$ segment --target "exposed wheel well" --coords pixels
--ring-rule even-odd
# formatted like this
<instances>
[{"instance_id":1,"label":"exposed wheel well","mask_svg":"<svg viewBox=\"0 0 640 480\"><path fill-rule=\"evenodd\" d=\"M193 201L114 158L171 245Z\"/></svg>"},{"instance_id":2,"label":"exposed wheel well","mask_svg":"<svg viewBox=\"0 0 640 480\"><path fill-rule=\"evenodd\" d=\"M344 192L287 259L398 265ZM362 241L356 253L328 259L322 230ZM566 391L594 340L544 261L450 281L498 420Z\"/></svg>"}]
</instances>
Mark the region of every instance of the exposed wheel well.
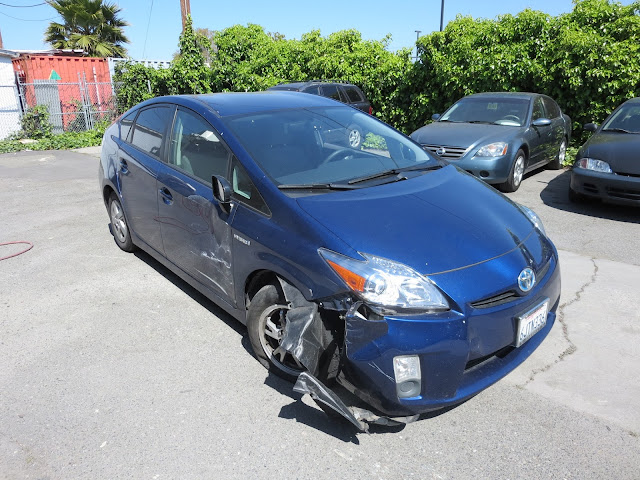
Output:
<instances>
[{"instance_id":1,"label":"exposed wheel well","mask_svg":"<svg viewBox=\"0 0 640 480\"><path fill-rule=\"evenodd\" d=\"M111 193L115 193L114 189L110 186L108 185L103 188L103 200L106 206L108 206L109 199L111 195Z\"/></svg>"}]
</instances>

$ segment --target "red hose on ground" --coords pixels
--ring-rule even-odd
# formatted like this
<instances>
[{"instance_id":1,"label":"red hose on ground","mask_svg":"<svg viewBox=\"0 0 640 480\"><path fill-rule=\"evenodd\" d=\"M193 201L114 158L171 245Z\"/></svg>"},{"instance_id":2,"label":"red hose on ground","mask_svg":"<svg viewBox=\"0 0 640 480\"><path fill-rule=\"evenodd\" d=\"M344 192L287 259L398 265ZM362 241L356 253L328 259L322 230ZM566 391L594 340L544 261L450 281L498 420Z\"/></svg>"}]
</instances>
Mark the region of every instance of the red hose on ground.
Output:
<instances>
[{"instance_id":1,"label":"red hose on ground","mask_svg":"<svg viewBox=\"0 0 640 480\"><path fill-rule=\"evenodd\" d=\"M25 244L29 246L25 249L17 253L3 257L0 257L0 261L8 259L22 254L28 251L33 248L33 244L31 242L25 241L13 241L15 242L10 242L0 243L0 246L3 246L17 244Z\"/></svg>"}]
</instances>

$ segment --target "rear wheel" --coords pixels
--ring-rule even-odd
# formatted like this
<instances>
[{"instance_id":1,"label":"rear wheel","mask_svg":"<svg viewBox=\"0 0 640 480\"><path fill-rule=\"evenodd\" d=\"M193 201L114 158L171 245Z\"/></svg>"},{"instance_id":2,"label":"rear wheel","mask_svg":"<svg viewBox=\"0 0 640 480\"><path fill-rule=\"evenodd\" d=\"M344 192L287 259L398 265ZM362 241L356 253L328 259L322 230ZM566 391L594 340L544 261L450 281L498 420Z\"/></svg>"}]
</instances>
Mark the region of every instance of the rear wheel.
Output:
<instances>
[{"instance_id":1,"label":"rear wheel","mask_svg":"<svg viewBox=\"0 0 640 480\"><path fill-rule=\"evenodd\" d=\"M548 168L551 169L556 170L560 169L563 165L565 159L566 153L566 148L567 146L566 139L563 139L561 143L557 154L555 158L548 164Z\"/></svg>"},{"instance_id":2,"label":"rear wheel","mask_svg":"<svg viewBox=\"0 0 640 480\"><path fill-rule=\"evenodd\" d=\"M115 193L111 193L109 200L109 213L111 224L111 230L117 245L124 251L129 252L135 251L135 247L132 241L131 236L122 205Z\"/></svg>"},{"instance_id":3,"label":"rear wheel","mask_svg":"<svg viewBox=\"0 0 640 480\"><path fill-rule=\"evenodd\" d=\"M515 157L515 160L512 165L507 181L499 185L500 190L504 192L515 192L519 188L524 174L526 157L522 149L519 149Z\"/></svg>"},{"instance_id":4,"label":"rear wheel","mask_svg":"<svg viewBox=\"0 0 640 480\"><path fill-rule=\"evenodd\" d=\"M290 381L295 381L300 373L306 369L288 352L275 352L280 345L286 324L286 313L290 307L274 285L269 284L261 288L252 299L247 314L247 325L248 335L255 355L262 365L278 376Z\"/></svg>"}]
</instances>

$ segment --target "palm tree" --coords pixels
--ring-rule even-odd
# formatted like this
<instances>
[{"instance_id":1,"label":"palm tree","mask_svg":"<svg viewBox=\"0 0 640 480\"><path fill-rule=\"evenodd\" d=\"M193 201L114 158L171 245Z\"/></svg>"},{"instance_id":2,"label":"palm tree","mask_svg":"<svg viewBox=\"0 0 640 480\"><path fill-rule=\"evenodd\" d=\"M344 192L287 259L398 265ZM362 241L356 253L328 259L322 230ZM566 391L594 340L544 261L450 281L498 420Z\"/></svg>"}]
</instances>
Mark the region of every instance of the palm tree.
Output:
<instances>
[{"instance_id":1,"label":"palm tree","mask_svg":"<svg viewBox=\"0 0 640 480\"><path fill-rule=\"evenodd\" d=\"M100 57L125 57L126 51L123 45L129 42L122 29L129 24L117 16L122 11L115 3L107 3L102 0L49 0L48 2L58 13L62 18L62 23L51 22L45 33L45 40L55 48L62 49L82 49L90 55Z\"/></svg>"}]
</instances>

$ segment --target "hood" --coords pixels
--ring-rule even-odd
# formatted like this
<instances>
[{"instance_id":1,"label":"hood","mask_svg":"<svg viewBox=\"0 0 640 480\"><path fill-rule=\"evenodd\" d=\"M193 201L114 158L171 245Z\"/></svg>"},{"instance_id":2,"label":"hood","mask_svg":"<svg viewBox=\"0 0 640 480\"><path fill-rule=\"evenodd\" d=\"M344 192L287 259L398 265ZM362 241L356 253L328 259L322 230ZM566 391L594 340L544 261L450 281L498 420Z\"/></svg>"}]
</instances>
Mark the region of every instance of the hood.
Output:
<instances>
[{"instance_id":1,"label":"hood","mask_svg":"<svg viewBox=\"0 0 640 480\"><path fill-rule=\"evenodd\" d=\"M611 132L598 132L592 136L581 150L584 157L588 157L605 161L609 164L614 172L636 174L640 174L640 134L630 134Z\"/></svg>"},{"instance_id":2,"label":"hood","mask_svg":"<svg viewBox=\"0 0 640 480\"><path fill-rule=\"evenodd\" d=\"M424 274L435 274L472 265L504 254L514 249L534 231L533 225L515 204L488 185L450 165L414 178L380 186L321 195L297 198L299 206L356 251L373 254L403 263Z\"/></svg>"},{"instance_id":3,"label":"hood","mask_svg":"<svg viewBox=\"0 0 640 480\"><path fill-rule=\"evenodd\" d=\"M472 146L499 141L509 142L512 137L521 134L525 127L519 127L500 125L461 123L435 122L422 127L411 134L411 138L421 144L441 145L465 148Z\"/></svg>"}]
</instances>

